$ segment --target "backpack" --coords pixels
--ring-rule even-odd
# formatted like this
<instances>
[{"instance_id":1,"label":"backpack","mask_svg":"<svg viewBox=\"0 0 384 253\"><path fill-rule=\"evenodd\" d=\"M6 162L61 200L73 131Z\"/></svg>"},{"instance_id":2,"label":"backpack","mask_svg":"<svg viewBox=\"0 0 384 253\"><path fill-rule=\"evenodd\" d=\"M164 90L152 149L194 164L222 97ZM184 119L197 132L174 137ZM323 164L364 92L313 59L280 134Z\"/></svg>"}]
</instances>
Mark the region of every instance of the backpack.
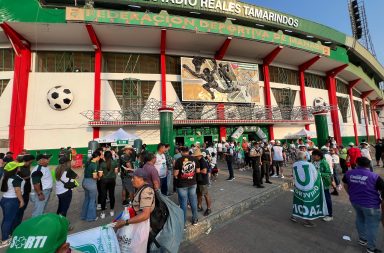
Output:
<instances>
[{"instance_id":1,"label":"backpack","mask_svg":"<svg viewBox=\"0 0 384 253\"><path fill-rule=\"evenodd\" d=\"M155 205L154 209L151 213L150 218L151 236L157 237L155 236L160 232L164 225L167 220L169 213L168 209L164 202L160 199L158 195L159 193L155 191L154 199L155 203ZM141 199L141 195L142 191L151 186L145 185L142 189L139 194L139 199Z\"/></svg>"}]
</instances>

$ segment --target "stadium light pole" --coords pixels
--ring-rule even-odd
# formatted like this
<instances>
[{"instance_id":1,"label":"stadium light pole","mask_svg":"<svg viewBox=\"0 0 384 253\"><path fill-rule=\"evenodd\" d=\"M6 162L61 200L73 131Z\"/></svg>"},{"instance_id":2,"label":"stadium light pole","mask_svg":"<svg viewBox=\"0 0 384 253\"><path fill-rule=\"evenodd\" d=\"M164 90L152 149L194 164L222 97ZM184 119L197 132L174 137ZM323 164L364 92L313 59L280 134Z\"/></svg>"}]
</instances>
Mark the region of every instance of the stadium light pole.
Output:
<instances>
[{"instance_id":1,"label":"stadium light pole","mask_svg":"<svg viewBox=\"0 0 384 253\"><path fill-rule=\"evenodd\" d=\"M24 147L25 130L24 130L26 118L27 102L28 93L29 75L31 67L31 56L30 43L13 29L11 26L6 23L1 23L0 26L11 43L15 53L14 62L14 74L12 96L11 109L9 127L9 149L16 154L19 154Z\"/></svg>"}]
</instances>

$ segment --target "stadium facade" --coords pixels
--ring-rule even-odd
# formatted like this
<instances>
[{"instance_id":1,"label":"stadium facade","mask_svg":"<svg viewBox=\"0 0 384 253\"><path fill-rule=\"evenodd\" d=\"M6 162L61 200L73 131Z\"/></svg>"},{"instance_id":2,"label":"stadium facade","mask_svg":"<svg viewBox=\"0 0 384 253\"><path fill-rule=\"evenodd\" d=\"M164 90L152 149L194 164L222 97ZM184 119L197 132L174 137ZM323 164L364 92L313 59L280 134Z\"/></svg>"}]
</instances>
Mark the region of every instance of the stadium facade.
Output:
<instances>
[{"instance_id":1,"label":"stadium facade","mask_svg":"<svg viewBox=\"0 0 384 253\"><path fill-rule=\"evenodd\" d=\"M339 143L358 142L363 138L373 140L380 137L383 129L382 119L383 92L379 87L384 78L384 68L357 40L327 26L287 14L242 2L223 0L95 0L92 8L82 1L46 0L1 0L0 7L0 129L1 149L18 151L22 149L54 151L63 146L71 146L84 151L89 140L111 133L120 128L137 135L148 145L160 142L160 128L170 126L172 139L177 143L190 144L197 141L215 141L232 136L241 127L241 134L236 137L281 139L304 128L315 132L314 118L311 113L314 100L320 97L331 106L328 121L329 132ZM159 128L161 108L170 114L170 123Z\"/></svg>"}]
</instances>

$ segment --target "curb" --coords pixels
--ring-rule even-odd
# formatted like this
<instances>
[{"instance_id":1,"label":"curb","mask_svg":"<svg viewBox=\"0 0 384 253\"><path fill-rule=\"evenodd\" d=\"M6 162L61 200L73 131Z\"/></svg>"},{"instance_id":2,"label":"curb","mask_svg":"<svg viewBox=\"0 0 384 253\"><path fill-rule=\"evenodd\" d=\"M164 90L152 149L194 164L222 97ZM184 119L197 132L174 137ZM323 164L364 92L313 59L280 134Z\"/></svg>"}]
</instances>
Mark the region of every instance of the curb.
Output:
<instances>
[{"instance_id":1,"label":"curb","mask_svg":"<svg viewBox=\"0 0 384 253\"><path fill-rule=\"evenodd\" d=\"M277 196L281 192L289 189L293 185L293 181L287 181L280 185L275 185L262 193L236 203L221 210L213 213L207 218L201 221L195 226L188 226L184 234L183 242L186 242L195 240L204 233L208 234L216 226L224 223L234 218L242 215L246 212L266 201Z\"/></svg>"}]
</instances>

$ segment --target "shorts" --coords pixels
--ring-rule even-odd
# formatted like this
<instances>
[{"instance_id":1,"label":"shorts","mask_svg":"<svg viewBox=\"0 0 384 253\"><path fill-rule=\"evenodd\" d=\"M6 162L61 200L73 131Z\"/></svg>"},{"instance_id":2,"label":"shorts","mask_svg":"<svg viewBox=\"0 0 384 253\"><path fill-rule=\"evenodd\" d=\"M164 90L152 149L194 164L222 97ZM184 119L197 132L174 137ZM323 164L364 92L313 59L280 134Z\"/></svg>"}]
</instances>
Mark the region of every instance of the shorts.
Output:
<instances>
[{"instance_id":1,"label":"shorts","mask_svg":"<svg viewBox=\"0 0 384 253\"><path fill-rule=\"evenodd\" d=\"M132 182L132 178L128 177L129 178L122 178L122 186L123 190L125 190L130 193L135 193L135 192Z\"/></svg>"},{"instance_id":2,"label":"shorts","mask_svg":"<svg viewBox=\"0 0 384 253\"><path fill-rule=\"evenodd\" d=\"M273 161L273 164L276 168L277 166L282 167L283 165L283 161Z\"/></svg>"},{"instance_id":3,"label":"shorts","mask_svg":"<svg viewBox=\"0 0 384 253\"><path fill-rule=\"evenodd\" d=\"M197 185L197 193L203 195L207 195L208 193L208 185Z\"/></svg>"}]
</instances>

